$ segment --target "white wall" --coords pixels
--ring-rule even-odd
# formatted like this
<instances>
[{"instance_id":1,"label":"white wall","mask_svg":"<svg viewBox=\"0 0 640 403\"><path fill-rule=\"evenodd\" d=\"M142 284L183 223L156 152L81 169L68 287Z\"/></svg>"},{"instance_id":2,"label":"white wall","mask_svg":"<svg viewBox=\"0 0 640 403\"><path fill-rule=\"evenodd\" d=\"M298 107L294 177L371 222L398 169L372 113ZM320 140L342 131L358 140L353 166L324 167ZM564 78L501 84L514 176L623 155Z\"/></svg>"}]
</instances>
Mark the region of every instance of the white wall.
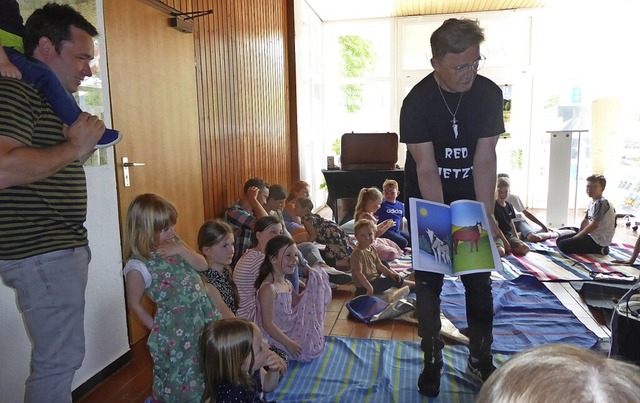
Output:
<instances>
[{"instance_id":1,"label":"white wall","mask_svg":"<svg viewBox=\"0 0 640 403\"><path fill-rule=\"evenodd\" d=\"M88 187L88 219L86 225L88 229L92 258L89 269L89 279L86 294L86 313L85 317L86 355L82 367L76 374L73 385L76 388L129 350L126 323L119 229L113 151L108 149L109 164L97 167L86 167ZM15 292L4 285L0 285L0 316L2 323L0 327L0 402L23 402L24 390L24 382L29 374L29 365L31 345L21 316L17 311Z\"/></svg>"},{"instance_id":2,"label":"white wall","mask_svg":"<svg viewBox=\"0 0 640 403\"><path fill-rule=\"evenodd\" d=\"M317 16L304 0L295 0L294 4L295 26L296 68L296 85L298 124L298 146L300 169L300 179L308 182L311 187L311 197L315 207L320 207L326 200L327 193L319 188L323 178L319 170L326 168L326 159L327 153L321 151L325 149L324 139L323 112L322 44L322 23Z\"/></svg>"}]
</instances>

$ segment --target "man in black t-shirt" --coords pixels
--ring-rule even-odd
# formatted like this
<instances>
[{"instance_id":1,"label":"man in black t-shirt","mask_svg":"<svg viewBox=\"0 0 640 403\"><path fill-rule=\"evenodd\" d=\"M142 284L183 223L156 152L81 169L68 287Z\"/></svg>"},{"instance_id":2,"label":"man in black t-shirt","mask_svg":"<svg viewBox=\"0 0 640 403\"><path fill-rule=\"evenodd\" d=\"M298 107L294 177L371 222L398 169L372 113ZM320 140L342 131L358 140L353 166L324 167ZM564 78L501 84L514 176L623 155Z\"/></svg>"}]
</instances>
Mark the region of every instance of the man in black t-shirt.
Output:
<instances>
[{"instance_id":1,"label":"man in black t-shirt","mask_svg":"<svg viewBox=\"0 0 640 403\"><path fill-rule=\"evenodd\" d=\"M501 89L490 80L476 74L484 60L479 47L485 36L477 21L466 19L449 19L431 35L433 73L429 74L412 89L403 102L400 119L400 140L408 145L405 169L405 195L448 204L458 199L469 199L481 201L490 217L491 230L495 233L495 221L493 216L496 175L496 157L495 148L499 135L505 131L502 110L503 102ZM424 357L424 368L417 383L420 393L433 397L439 394L442 368L442 350L444 343L440 335L440 296L444 275L425 271L416 271L416 283L418 328ZM470 345L469 372L483 382L495 369L491 356L493 309L490 276L488 272L461 276L465 289Z\"/></svg>"}]
</instances>

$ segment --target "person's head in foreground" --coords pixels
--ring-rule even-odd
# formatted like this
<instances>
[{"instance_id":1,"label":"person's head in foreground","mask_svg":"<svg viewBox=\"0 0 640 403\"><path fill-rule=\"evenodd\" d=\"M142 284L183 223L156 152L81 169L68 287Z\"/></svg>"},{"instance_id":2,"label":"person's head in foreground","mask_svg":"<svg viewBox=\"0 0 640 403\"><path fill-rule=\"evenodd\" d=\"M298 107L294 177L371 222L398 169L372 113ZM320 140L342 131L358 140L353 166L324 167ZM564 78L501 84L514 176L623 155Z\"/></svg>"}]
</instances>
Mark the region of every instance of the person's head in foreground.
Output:
<instances>
[{"instance_id":1,"label":"person's head in foreground","mask_svg":"<svg viewBox=\"0 0 640 403\"><path fill-rule=\"evenodd\" d=\"M530 349L514 356L492 374L484 384L477 399L477 403L618 403L640 402L640 368L632 364L612 359L592 351L566 344L549 344Z\"/></svg>"}]
</instances>

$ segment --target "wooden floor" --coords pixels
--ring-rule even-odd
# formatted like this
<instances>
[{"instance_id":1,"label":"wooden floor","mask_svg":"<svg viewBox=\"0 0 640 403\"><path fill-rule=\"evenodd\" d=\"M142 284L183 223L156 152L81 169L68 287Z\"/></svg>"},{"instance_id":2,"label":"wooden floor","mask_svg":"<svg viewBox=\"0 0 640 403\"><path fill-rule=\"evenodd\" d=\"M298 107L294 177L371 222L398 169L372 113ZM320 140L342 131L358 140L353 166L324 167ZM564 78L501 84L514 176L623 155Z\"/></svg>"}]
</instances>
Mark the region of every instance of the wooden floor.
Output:
<instances>
[{"instance_id":1,"label":"wooden floor","mask_svg":"<svg viewBox=\"0 0 640 403\"><path fill-rule=\"evenodd\" d=\"M132 346L132 360L110 377L80 399L78 403L112 403L129 402L142 403L151 393L152 363L144 339ZM420 341L416 325L398 320L390 320L368 325L350 319L345 304L354 296L354 288L350 284L333 290L333 299L328 308L327 318L325 324L325 335L370 339L378 339L408 341ZM595 320L592 312L584 304L572 289L555 285L558 289L554 291L560 300L580 318L584 318L588 326L601 337L606 337L609 330L602 326L602 319L596 315ZM621 223L616 232L616 239L633 245L638 234Z\"/></svg>"},{"instance_id":2,"label":"wooden floor","mask_svg":"<svg viewBox=\"0 0 640 403\"><path fill-rule=\"evenodd\" d=\"M129 402L142 403L151 394L152 364L146 345L146 339L144 339L132 346L132 360L110 377L76 402L79 403L119 403ZM416 325L398 320L391 320L369 325L357 322L348 318L348 311L345 305L354 295L354 286L346 285L333 290L333 299L329 305L325 325L325 335L370 339L379 339L405 341L419 341Z\"/></svg>"}]
</instances>

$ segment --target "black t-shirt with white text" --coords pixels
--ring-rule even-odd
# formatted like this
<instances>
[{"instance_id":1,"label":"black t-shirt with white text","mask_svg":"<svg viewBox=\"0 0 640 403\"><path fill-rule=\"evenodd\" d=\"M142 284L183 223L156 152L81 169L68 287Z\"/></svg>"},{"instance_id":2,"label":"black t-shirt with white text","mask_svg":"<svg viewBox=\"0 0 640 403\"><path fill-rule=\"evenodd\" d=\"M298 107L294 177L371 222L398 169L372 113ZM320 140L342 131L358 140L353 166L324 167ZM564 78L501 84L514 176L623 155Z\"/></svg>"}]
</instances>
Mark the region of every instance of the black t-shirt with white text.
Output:
<instances>
[{"instance_id":1,"label":"black t-shirt with white text","mask_svg":"<svg viewBox=\"0 0 640 403\"><path fill-rule=\"evenodd\" d=\"M469 91L462 93L450 93L444 90L440 93L437 83L432 72L415 85L403 101L400 117L400 141L409 144L432 142L443 188L444 203L449 204L454 200L465 199L476 200L473 179L473 160L478 139L500 135L505 131L503 117L503 100L501 88L485 77L478 75ZM408 150L405 165L405 197L415 197L422 198L418 183L415 160ZM452 112L455 113L458 124L458 135L456 139L452 126L452 117L443 100L443 96Z\"/></svg>"}]
</instances>

